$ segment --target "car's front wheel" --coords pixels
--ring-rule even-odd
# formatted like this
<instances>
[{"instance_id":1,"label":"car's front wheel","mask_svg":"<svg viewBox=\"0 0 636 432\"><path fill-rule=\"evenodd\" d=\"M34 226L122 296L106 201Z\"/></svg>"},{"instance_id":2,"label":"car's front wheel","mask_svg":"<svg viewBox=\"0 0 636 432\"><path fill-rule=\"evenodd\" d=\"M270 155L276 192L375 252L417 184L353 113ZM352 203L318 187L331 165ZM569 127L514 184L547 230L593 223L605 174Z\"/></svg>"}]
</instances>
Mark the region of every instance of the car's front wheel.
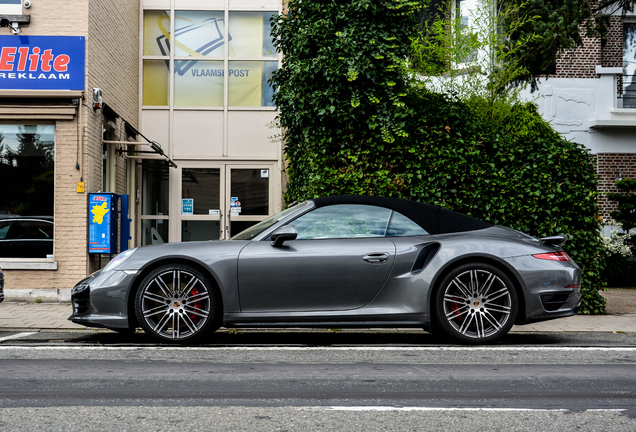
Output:
<instances>
[{"instance_id":1,"label":"car's front wheel","mask_svg":"<svg viewBox=\"0 0 636 432\"><path fill-rule=\"evenodd\" d=\"M490 343L498 340L508 333L516 318L518 307L518 300L516 291L511 280L501 271L495 267L484 263L463 264L454 269L443 278L435 294L433 315L435 320L436 328L452 339L460 343L477 344Z\"/></svg>"},{"instance_id":2,"label":"car's front wheel","mask_svg":"<svg viewBox=\"0 0 636 432\"><path fill-rule=\"evenodd\" d=\"M175 343L194 342L210 331L214 322L214 313L216 309L215 296L208 279L195 268L185 265L166 265L151 271L143 280L137 293L135 303L135 310L138 322L147 334L160 341Z\"/></svg>"}]
</instances>

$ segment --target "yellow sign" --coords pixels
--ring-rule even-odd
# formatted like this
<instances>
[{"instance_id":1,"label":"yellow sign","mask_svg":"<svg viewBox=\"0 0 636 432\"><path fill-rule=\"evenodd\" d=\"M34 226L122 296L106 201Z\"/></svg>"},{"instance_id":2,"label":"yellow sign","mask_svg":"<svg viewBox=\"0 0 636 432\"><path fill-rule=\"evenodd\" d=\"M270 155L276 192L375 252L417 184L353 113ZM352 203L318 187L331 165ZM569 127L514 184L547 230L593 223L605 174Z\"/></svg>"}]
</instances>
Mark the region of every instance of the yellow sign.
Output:
<instances>
[{"instance_id":1,"label":"yellow sign","mask_svg":"<svg viewBox=\"0 0 636 432\"><path fill-rule=\"evenodd\" d=\"M84 193L85 191L85 183L83 182L77 182L77 193Z\"/></svg>"},{"instance_id":2,"label":"yellow sign","mask_svg":"<svg viewBox=\"0 0 636 432\"><path fill-rule=\"evenodd\" d=\"M93 222L101 225L103 223L104 217L109 211L107 202L105 202L101 205L94 205L91 210L91 212L93 215L92 223Z\"/></svg>"}]
</instances>

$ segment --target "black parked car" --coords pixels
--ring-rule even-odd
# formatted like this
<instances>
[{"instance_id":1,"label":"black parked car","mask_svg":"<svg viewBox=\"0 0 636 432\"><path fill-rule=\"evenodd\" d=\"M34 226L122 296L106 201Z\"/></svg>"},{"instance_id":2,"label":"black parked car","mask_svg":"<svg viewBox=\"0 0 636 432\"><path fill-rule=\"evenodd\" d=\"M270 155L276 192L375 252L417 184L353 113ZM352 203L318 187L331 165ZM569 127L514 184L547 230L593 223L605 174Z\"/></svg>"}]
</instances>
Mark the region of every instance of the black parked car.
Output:
<instances>
[{"instance_id":1,"label":"black parked car","mask_svg":"<svg viewBox=\"0 0 636 432\"><path fill-rule=\"evenodd\" d=\"M0 217L0 258L46 258L47 255L53 254L53 216L28 216L4 215Z\"/></svg>"}]
</instances>

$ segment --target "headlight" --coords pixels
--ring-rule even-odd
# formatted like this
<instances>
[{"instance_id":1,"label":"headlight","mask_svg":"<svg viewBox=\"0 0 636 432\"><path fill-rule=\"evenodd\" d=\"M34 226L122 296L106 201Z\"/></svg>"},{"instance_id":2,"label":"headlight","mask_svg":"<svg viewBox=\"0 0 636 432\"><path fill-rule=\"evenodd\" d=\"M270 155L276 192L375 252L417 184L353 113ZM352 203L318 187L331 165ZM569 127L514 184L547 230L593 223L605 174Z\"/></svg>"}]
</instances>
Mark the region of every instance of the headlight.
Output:
<instances>
[{"instance_id":1,"label":"headlight","mask_svg":"<svg viewBox=\"0 0 636 432\"><path fill-rule=\"evenodd\" d=\"M105 268L101 271L105 272L116 269L118 267L130 256L135 252L137 248L133 248L135 249L130 249L123 252L119 254L107 264Z\"/></svg>"}]
</instances>

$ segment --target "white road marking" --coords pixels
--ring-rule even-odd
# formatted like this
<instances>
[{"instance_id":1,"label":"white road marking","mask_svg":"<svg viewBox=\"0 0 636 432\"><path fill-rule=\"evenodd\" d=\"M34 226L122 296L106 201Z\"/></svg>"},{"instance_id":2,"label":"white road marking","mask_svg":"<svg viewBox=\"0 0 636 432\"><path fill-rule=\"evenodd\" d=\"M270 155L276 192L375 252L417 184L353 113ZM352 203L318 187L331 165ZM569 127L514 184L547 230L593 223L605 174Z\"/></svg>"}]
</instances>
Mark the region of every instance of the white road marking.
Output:
<instances>
[{"instance_id":1,"label":"white road marking","mask_svg":"<svg viewBox=\"0 0 636 432\"><path fill-rule=\"evenodd\" d=\"M20 333L4 337L0 337L0 342L2 342L8 340L16 339L29 336L34 334L38 332L23 332L25 333Z\"/></svg>"},{"instance_id":2,"label":"white road marking","mask_svg":"<svg viewBox=\"0 0 636 432\"><path fill-rule=\"evenodd\" d=\"M241 346L202 347L132 346L73 346L51 345L34 345L25 346L0 345L0 350L49 350L88 351L92 350L115 351L132 351L136 350L159 351L287 351L334 351L391 352L444 352L453 351L458 352L462 351L473 352L500 352L504 351L523 352L605 352L609 351L618 352L636 352L636 347L525 347L521 346L499 347L388 347L302 347L276 346L259 347ZM23 333L21 337L34 333ZM15 335L7 338L14 338L19 336Z\"/></svg>"},{"instance_id":3,"label":"white road marking","mask_svg":"<svg viewBox=\"0 0 636 432\"><path fill-rule=\"evenodd\" d=\"M563 412L570 411L567 409L544 409L522 408L470 408L448 407L402 407L380 406L334 406L330 407L312 407L312 409L326 411L407 411L478 411L501 412ZM588 409L587 412L621 412L626 411L626 409Z\"/></svg>"},{"instance_id":4,"label":"white road marking","mask_svg":"<svg viewBox=\"0 0 636 432\"><path fill-rule=\"evenodd\" d=\"M620 412L627 411L627 409L588 409L585 411L590 412Z\"/></svg>"}]
</instances>

